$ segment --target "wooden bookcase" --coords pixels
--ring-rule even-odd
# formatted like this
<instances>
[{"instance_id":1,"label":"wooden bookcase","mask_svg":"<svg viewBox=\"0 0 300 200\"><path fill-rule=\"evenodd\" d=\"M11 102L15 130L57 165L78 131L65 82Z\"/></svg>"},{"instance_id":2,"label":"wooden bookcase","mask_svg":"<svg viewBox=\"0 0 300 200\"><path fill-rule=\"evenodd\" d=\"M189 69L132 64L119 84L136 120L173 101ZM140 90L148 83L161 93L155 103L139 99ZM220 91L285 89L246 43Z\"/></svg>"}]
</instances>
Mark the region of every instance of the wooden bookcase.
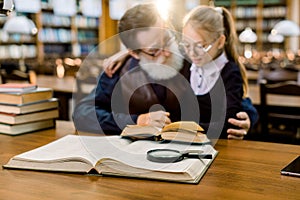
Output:
<instances>
[{"instance_id":1,"label":"wooden bookcase","mask_svg":"<svg viewBox=\"0 0 300 200\"><path fill-rule=\"evenodd\" d=\"M33 59L37 57L37 35L29 36L31 35L24 35L22 36L18 34L8 34L1 28L0 31L0 59L3 60L12 60L17 59L21 56L21 52L23 48L23 53L26 58ZM3 27L8 18L9 17L0 17L0 27L2 27ZM35 16L31 14L30 15L26 15L30 18L34 18Z\"/></svg>"},{"instance_id":2,"label":"wooden bookcase","mask_svg":"<svg viewBox=\"0 0 300 200\"><path fill-rule=\"evenodd\" d=\"M39 18L36 22L39 29L39 37L37 42L38 52L38 58L40 65L46 65L52 63L57 57L62 59L67 57L72 58L77 58L75 57L83 58L88 55L88 53L98 45L99 41L98 34L99 36L99 26L100 17L98 18L86 17L80 13L78 13L74 16L70 17L66 16L59 16L55 15L51 9L44 9L39 13L37 14L37 18Z\"/></svg>"},{"instance_id":3,"label":"wooden bookcase","mask_svg":"<svg viewBox=\"0 0 300 200\"><path fill-rule=\"evenodd\" d=\"M254 32L256 32L258 38L255 46L258 51L267 51L272 48L272 44L267 39L270 32L274 25L278 22L285 19L287 15L290 4L290 0L219 0L214 2L216 6L223 6L229 9L233 15L238 35L247 27L251 27ZM280 47L284 48L284 43L280 43Z\"/></svg>"},{"instance_id":4,"label":"wooden bookcase","mask_svg":"<svg viewBox=\"0 0 300 200\"><path fill-rule=\"evenodd\" d=\"M43 1L41 12L35 14L21 13L14 11L16 15L25 15L33 21L39 30L38 34L34 36L26 36L23 44L26 54L26 63L32 66L33 69L38 73L47 74L54 73L55 60L59 58L63 60L65 58L79 58L84 59L92 49L93 49L102 41L116 34L117 23L109 18L109 0L102 0L102 16L96 17L87 17L83 15L79 8L75 16L60 16L56 15L50 5L48 5L47 1ZM20 37L15 36L6 41L0 40L0 53L1 55L0 62L6 62L17 63L18 61L17 55L14 55L15 49L21 44ZM0 27L2 27L7 19L3 16L0 20ZM77 0L77 4L79 5L81 0ZM0 36L4 34L0 29Z\"/></svg>"}]
</instances>

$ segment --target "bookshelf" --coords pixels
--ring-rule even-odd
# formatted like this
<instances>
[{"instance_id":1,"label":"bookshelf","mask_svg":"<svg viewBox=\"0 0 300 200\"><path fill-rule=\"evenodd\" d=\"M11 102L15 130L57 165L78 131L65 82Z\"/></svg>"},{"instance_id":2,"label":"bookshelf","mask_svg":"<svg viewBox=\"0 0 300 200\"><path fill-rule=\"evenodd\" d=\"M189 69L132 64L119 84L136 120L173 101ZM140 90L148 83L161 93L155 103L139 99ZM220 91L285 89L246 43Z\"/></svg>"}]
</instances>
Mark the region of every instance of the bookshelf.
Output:
<instances>
[{"instance_id":1,"label":"bookshelf","mask_svg":"<svg viewBox=\"0 0 300 200\"><path fill-rule=\"evenodd\" d=\"M272 45L267 38L271 30L276 23L286 18L290 4L288 0L222 0L218 1L214 1L216 6L223 6L229 9L233 15L238 35L243 31L245 27L251 27L254 32L256 32L258 39L255 45L258 51L267 51L271 49ZM280 43L280 47L284 48L284 43Z\"/></svg>"},{"instance_id":2,"label":"bookshelf","mask_svg":"<svg viewBox=\"0 0 300 200\"><path fill-rule=\"evenodd\" d=\"M83 15L79 8L75 16L60 16L56 15L50 7L46 9L42 9L41 13L39 13L41 19L40 28L40 36L39 41L41 44L40 52L39 56L39 60L51 60L45 64L51 64L53 59L58 58L83 58L88 55L88 53L98 45L99 41L98 37L100 28L99 27L100 16L98 17L88 17Z\"/></svg>"},{"instance_id":3,"label":"bookshelf","mask_svg":"<svg viewBox=\"0 0 300 200\"><path fill-rule=\"evenodd\" d=\"M6 60L15 59L19 59L21 56L21 51L23 51L24 56L27 58L36 58L37 54L37 35L30 35L12 34L8 34L1 29L0 30L0 50L1 60L5 59ZM8 18L2 17L0 19L0 27L3 27L5 23ZM27 17L31 18L34 16L30 15L26 15Z\"/></svg>"},{"instance_id":4,"label":"bookshelf","mask_svg":"<svg viewBox=\"0 0 300 200\"><path fill-rule=\"evenodd\" d=\"M33 21L37 27L39 31L38 35L29 37L25 37L23 44L26 53L25 58L27 64L31 65L34 70L42 74L53 74L55 69L55 60L58 58L62 59L67 58L80 58L82 59L88 55L88 53L98 45L100 41L101 19L101 15L97 16L88 16L84 15L81 9L81 0L76 0L76 14L72 16L64 16L55 14L52 4L50 0L41 0L41 11L37 13L25 13L16 11L15 9L14 14L19 15L25 15ZM16 63L19 55L15 55L20 44L20 38L16 36L11 37L7 40L8 37L0 29L0 51L1 55L0 62L12 62ZM0 26L2 28L7 18L0 18Z\"/></svg>"},{"instance_id":5,"label":"bookshelf","mask_svg":"<svg viewBox=\"0 0 300 200\"><path fill-rule=\"evenodd\" d=\"M42 26L40 30L40 36L39 40L44 44L44 53L53 57L58 55L65 54L66 56L77 57L84 56L92 49L97 45L98 41L99 19L100 18L86 17L79 13L74 16L70 17L66 16L58 16L53 13L53 11L48 9L49 10L42 10L41 14L42 22L41 21Z\"/></svg>"}]
</instances>

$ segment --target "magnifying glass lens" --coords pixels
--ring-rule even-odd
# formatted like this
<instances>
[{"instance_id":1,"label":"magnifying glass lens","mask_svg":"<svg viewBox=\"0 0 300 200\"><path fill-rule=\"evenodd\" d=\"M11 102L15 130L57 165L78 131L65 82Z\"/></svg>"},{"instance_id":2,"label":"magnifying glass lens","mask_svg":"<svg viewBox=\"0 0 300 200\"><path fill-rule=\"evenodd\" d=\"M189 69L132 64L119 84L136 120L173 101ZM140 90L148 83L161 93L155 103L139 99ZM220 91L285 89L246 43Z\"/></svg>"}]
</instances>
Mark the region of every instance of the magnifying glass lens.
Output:
<instances>
[{"instance_id":1,"label":"magnifying glass lens","mask_svg":"<svg viewBox=\"0 0 300 200\"><path fill-rule=\"evenodd\" d=\"M165 158L170 157L177 157L182 155L178 152L172 151L168 151L168 150L166 151L153 151L151 154L152 156Z\"/></svg>"},{"instance_id":2,"label":"magnifying glass lens","mask_svg":"<svg viewBox=\"0 0 300 200\"><path fill-rule=\"evenodd\" d=\"M183 159L183 155L178 151L177 150L165 149L154 149L156 150L151 150L147 152L147 159L154 162L167 163L177 162Z\"/></svg>"},{"instance_id":3,"label":"magnifying glass lens","mask_svg":"<svg viewBox=\"0 0 300 200\"><path fill-rule=\"evenodd\" d=\"M201 159L211 159L213 158L212 154L202 154L203 151L201 150L190 150L185 152L181 152L177 150L169 149L152 149L154 150L149 150L147 153L147 159L150 161L155 162L166 163L170 163L177 162L183 160L186 156L186 158Z\"/></svg>"}]
</instances>

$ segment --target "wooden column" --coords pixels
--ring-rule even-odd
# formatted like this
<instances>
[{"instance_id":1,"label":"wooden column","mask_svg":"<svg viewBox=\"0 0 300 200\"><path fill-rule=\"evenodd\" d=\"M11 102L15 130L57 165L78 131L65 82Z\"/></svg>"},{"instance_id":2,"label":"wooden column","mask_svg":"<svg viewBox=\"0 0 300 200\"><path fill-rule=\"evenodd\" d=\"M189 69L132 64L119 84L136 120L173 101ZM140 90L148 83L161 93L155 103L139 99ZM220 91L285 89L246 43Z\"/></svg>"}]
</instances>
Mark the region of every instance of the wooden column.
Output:
<instances>
[{"instance_id":1,"label":"wooden column","mask_svg":"<svg viewBox=\"0 0 300 200\"><path fill-rule=\"evenodd\" d=\"M259 0L256 8L257 10L257 14L256 18L257 16L256 25L256 31L257 37L256 48L258 51L262 51L263 47L263 3L264 5L263 0Z\"/></svg>"},{"instance_id":2,"label":"wooden column","mask_svg":"<svg viewBox=\"0 0 300 200\"><path fill-rule=\"evenodd\" d=\"M35 15L35 20L36 26L39 31L39 32L36 37L36 42L37 60L39 68L39 72L43 73L44 71L44 65L43 67L45 55L44 50L44 46L43 42L39 40L38 35L41 31L43 27L42 24L42 15L41 11Z\"/></svg>"},{"instance_id":3,"label":"wooden column","mask_svg":"<svg viewBox=\"0 0 300 200\"><path fill-rule=\"evenodd\" d=\"M108 56L113 54L118 51L119 51L120 47L120 42L119 44L118 36L115 35L119 32L117 32L117 20L113 20L110 18L109 9L109 0L102 0L102 15L100 19L99 28L99 52L101 55ZM113 38L111 37L116 36Z\"/></svg>"},{"instance_id":4,"label":"wooden column","mask_svg":"<svg viewBox=\"0 0 300 200\"><path fill-rule=\"evenodd\" d=\"M299 4L300 4L298 0L287 0L286 4L287 12L287 19L293 21L299 25L300 20L299 19L300 15L299 14ZM292 37L288 37L285 42L285 45L286 49L291 49L296 54L299 48L299 36L294 36Z\"/></svg>"}]
</instances>

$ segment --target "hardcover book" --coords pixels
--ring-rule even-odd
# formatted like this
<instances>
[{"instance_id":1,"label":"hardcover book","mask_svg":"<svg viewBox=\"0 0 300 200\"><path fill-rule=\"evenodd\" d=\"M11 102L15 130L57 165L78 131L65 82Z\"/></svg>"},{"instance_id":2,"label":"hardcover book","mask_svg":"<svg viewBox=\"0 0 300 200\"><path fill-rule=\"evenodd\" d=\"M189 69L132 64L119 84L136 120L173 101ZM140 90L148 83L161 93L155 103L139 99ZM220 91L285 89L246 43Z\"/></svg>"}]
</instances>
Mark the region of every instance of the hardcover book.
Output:
<instances>
[{"instance_id":1,"label":"hardcover book","mask_svg":"<svg viewBox=\"0 0 300 200\"><path fill-rule=\"evenodd\" d=\"M209 143L211 141L207 138L206 134L202 133L205 130L201 126L196 123L192 121L177 121L179 122L174 122L163 127L162 129L152 126L129 125L122 131L121 136L130 138L135 140L144 139L150 139L166 141L175 141L193 143L197 143L201 144L205 143Z\"/></svg>"},{"instance_id":2,"label":"hardcover book","mask_svg":"<svg viewBox=\"0 0 300 200\"><path fill-rule=\"evenodd\" d=\"M59 113L58 109L51 109L53 110L48 110L37 112L30 113L26 114L16 114L4 113L0 113L0 123L11 124L19 124L37 121L42 120L58 118L59 117Z\"/></svg>"},{"instance_id":3,"label":"hardcover book","mask_svg":"<svg viewBox=\"0 0 300 200\"><path fill-rule=\"evenodd\" d=\"M56 108L59 106L58 99L56 98L52 98L50 99L41 101L33 102L34 103L19 104L13 105L15 104L1 104L0 102L0 112L10 113L19 114L23 114L27 113L40 111L49 109Z\"/></svg>"},{"instance_id":4,"label":"hardcover book","mask_svg":"<svg viewBox=\"0 0 300 200\"><path fill-rule=\"evenodd\" d=\"M8 93L15 92L24 92L33 91L37 89L37 85L36 84L22 83L7 83L3 84L0 84L0 91L1 93L6 92L10 92Z\"/></svg>"},{"instance_id":5,"label":"hardcover book","mask_svg":"<svg viewBox=\"0 0 300 200\"><path fill-rule=\"evenodd\" d=\"M35 102L49 99L53 97L53 90L50 88L39 88L39 87L35 90L24 92L5 93L0 93L0 103L7 104L23 104Z\"/></svg>"},{"instance_id":6,"label":"hardcover book","mask_svg":"<svg viewBox=\"0 0 300 200\"><path fill-rule=\"evenodd\" d=\"M156 141L144 140L140 140L134 141L116 136L91 136L69 135L48 144L24 153L15 156L8 161L3 167L9 169L21 169L54 172L85 173L140 178L189 183L198 183L203 176L218 153L211 145L189 145L178 143L161 143ZM212 155L212 159L187 158L178 162L168 163L163 163L153 162L147 159L147 152L154 149L172 149L180 151L184 151L188 150L195 151L202 151L203 153Z\"/></svg>"},{"instance_id":7,"label":"hardcover book","mask_svg":"<svg viewBox=\"0 0 300 200\"><path fill-rule=\"evenodd\" d=\"M55 127L55 120L53 119L49 119L51 120L46 120L30 122L29 123L12 125L8 124L4 124L0 123L0 133L10 135L17 135L21 134L35 131L43 129Z\"/></svg>"}]
</instances>

